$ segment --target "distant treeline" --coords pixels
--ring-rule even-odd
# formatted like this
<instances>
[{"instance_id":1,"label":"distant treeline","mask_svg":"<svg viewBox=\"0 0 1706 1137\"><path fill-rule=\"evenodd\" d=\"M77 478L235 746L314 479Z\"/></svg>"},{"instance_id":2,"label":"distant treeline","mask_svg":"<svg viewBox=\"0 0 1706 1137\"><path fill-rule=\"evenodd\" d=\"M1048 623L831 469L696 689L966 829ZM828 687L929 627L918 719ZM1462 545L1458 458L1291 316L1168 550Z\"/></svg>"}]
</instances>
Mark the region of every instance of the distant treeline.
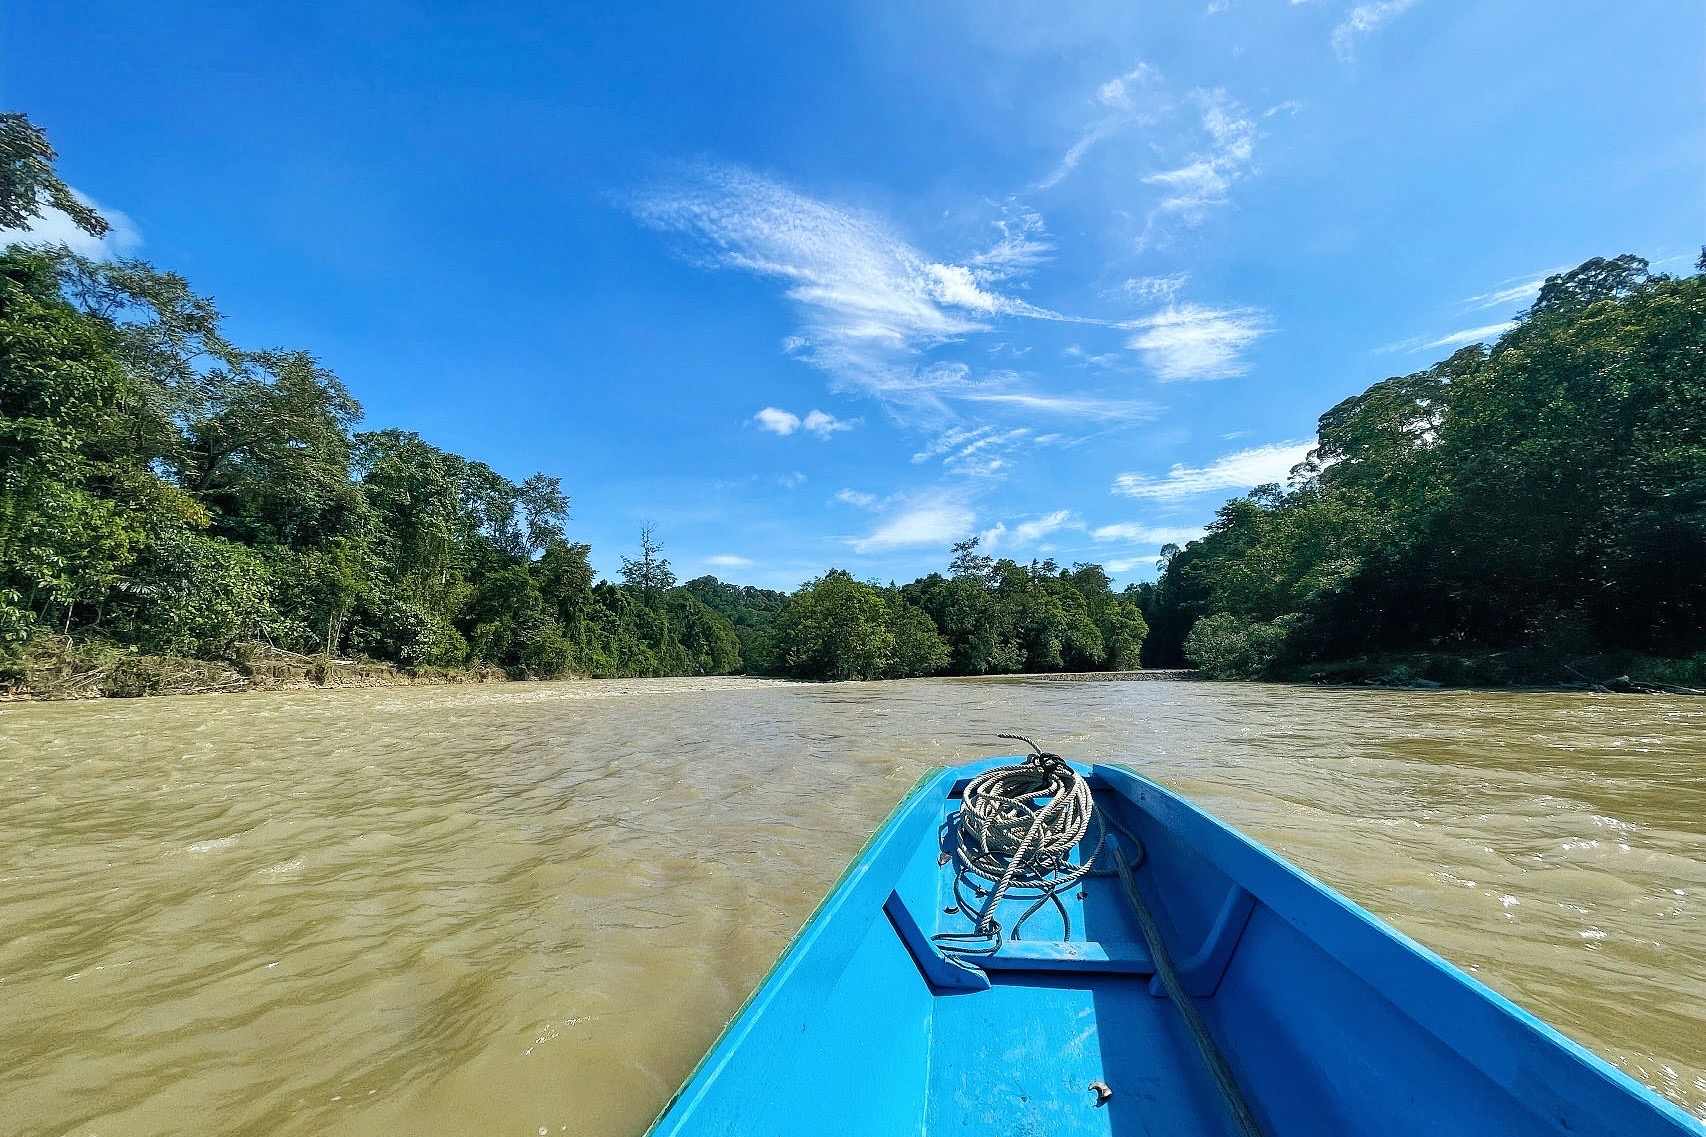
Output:
<instances>
[{"instance_id":1,"label":"distant treeline","mask_svg":"<svg viewBox=\"0 0 1706 1137\"><path fill-rule=\"evenodd\" d=\"M1159 582L1139 589L1151 629L1144 657L1153 666L1199 665L1209 675L1229 677L1333 676L1332 662L1414 653L1444 681L1508 678L1534 682L1617 672L1631 658L1684 660L1706 649L1706 277L1706 252L1695 276L1654 275L1638 256L1596 259L1546 281L1532 307L1490 348L1471 345L1424 371L1385 380L1330 409L1319 421L1319 446L1284 486L1266 485L1222 506L1204 539L1167 549ZM1706 673L1704 656L1670 673L1692 682Z\"/></svg>"},{"instance_id":2,"label":"distant treeline","mask_svg":"<svg viewBox=\"0 0 1706 1137\"><path fill-rule=\"evenodd\" d=\"M539 473L519 483L402 430L357 431L362 410L335 375L304 351L248 350L227 339L218 310L177 275L136 260L96 261L59 247L14 247L0 255L0 670L19 678L31 645L50 637L155 655L215 659L256 641L303 655L367 657L418 670L493 665L519 677L764 673L817 680L1136 666L1146 628L1134 595L1116 596L1097 566L1024 565L978 556L975 540L959 546L951 574L884 588L833 570L790 595L700 578L679 586L650 526L618 583L596 580L587 545L566 538L569 502L557 479ZM21 229L51 204L95 236L106 224L56 178L47 139L22 115L0 115L0 228Z\"/></svg>"}]
</instances>

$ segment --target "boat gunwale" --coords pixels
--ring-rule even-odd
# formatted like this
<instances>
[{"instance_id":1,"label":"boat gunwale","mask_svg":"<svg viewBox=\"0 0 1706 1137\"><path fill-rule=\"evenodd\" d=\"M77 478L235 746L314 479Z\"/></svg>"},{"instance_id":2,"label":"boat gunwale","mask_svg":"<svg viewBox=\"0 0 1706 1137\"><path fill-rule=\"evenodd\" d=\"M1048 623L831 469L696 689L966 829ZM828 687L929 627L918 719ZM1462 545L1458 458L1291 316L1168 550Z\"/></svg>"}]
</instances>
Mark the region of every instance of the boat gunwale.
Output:
<instances>
[{"instance_id":1,"label":"boat gunwale","mask_svg":"<svg viewBox=\"0 0 1706 1137\"><path fill-rule=\"evenodd\" d=\"M1580 1074L1594 1077L1612 1108L1626 1108L1634 1098L1686 1133L1706 1136L1706 1125L1672 1100L1617 1067L1387 921L1266 846L1154 780L1120 763L1095 763L1086 768L1140 810L1145 805L1121 783L1159 798L1174 817L1147 810L1155 822L1169 829L1233 883L1251 893L1260 904L1357 977L1418 1026L1492 1078L1493 1059L1505 1059L1515 1040L1501 1028L1511 1024L1534 1033L1576 1063ZM1581 1081L1569 1081L1577 1095L1556 1095L1563 1103L1579 1102ZM1535 1106L1531 1095L1515 1095L1516 1086L1507 1086L1517 1098ZM1549 1082L1529 1083L1556 1093L1557 1087ZM1523 1066L1512 1073L1534 1074L1533 1066Z\"/></svg>"}]
</instances>

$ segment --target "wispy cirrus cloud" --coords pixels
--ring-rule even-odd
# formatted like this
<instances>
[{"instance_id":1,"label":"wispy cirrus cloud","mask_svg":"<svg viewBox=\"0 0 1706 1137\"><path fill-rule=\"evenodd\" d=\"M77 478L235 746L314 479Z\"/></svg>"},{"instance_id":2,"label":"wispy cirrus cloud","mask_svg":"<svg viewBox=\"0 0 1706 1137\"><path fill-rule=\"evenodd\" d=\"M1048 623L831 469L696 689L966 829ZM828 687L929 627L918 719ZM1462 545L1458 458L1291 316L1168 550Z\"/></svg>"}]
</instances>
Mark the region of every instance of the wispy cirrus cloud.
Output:
<instances>
[{"instance_id":1,"label":"wispy cirrus cloud","mask_svg":"<svg viewBox=\"0 0 1706 1137\"><path fill-rule=\"evenodd\" d=\"M1005 473L1011 465L1012 451L1034 440L1031 428L1003 428L985 425L952 428L940 434L912 457L912 463L921 463L939 457L948 473L985 478L997 477Z\"/></svg>"},{"instance_id":2,"label":"wispy cirrus cloud","mask_svg":"<svg viewBox=\"0 0 1706 1137\"><path fill-rule=\"evenodd\" d=\"M756 564L754 560L742 556L730 554L718 554L705 557L703 562L714 567L741 568L750 567Z\"/></svg>"},{"instance_id":3,"label":"wispy cirrus cloud","mask_svg":"<svg viewBox=\"0 0 1706 1137\"><path fill-rule=\"evenodd\" d=\"M1098 87L1094 100L1100 114L1065 153L1056 168L1037 185L1039 189L1051 189L1065 179L1097 144L1131 126L1154 123L1167 107L1157 94L1162 77L1156 69L1144 62L1138 62L1134 68L1105 82Z\"/></svg>"},{"instance_id":4,"label":"wispy cirrus cloud","mask_svg":"<svg viewBox=\"0 0 1706 1137\"><path fill-rule=\"evenodd\" d=\"M1026 273L1049 259L1054 247L1047 235L1046 227L1040 214L1027 207L1010 206L1006 214L994 223L1002 237L991 247L968 258L965 264L981 279L992 282L1003 280Z\"/></svg>"},{"instance_id":5,"label":"wispy cirrus cloud","mask_svg":"<svg viewBox=\"0 0 1706 1137\"><path fill-rule=\"evenodd\" d=\"M1567 267L1557 267L1528 277L1512 278L1497 288L1465 299L1461 306L1464 311L1485 310L1519 304L1525 309L1530 306L1547 279L1554 275L1567 271Z\"/></svg>"},{"instance_id":6,"label":"wispy cirrus cloud","mask_svg":"<svg viewBox=\"0 0 1706 1137\"><path fill-rule=\"evenodd\" d=\"M898 235L890 225L868 213L808 197L774 180L737 167L699 167L678 182L648 192L631 203L635 216L647 226L687 238L687 254L708 267L732 268L780 280L801 314L801 327L784 345L791 353L827 371L838 386L894 403L941 406L944 390L957 376L917 365L917 353L1014 319L1059 320L1068 318L1001 291L997 284L1043 261L1049 250L1039 215L1011 209L997 224L1001 236L990 248L961 262L930 258Z\"/></svg>"},{"instance_id":7,"label":"wispy cirrus cloud","mask_svg":"<svg viewBox=\"0 0 1706 1137\"><path fill-rule=\"evenodd\" d=\"M1189 273L1177 272L1164 276L1139 277L1128 279L1119 291L1140 301L1153 302L1172 302L1176 300L1189 280Z\"/></svg>"},{"instance_id":8,"label":"wispy cirrus cloud","mask_svg":"<svg viewBox=\"0 0 1706 1137\"><path fill-rule=\"evenodd\" d=\"M1408 353L1427 350L1455 348L1474 343L1483 343L1495 340L1516 326L1516 321L1505 321L1499 323L1458 330L1439 337L1420 336L1375 348L1377 354Z\"/></svg>"},{"instance_id":9,"label":"wispy cirrus cloud","mask_svg":"<svg viewBox=\"0 0 1706 1137\"><path fill-rule=\"evenodd\" d=\"M1127 325L1136 330L1127 345L1140 353L1145 363L1162 382L1221 379L1245 374L1250 368L1242 353L1273 328L1266 314L1254 309L1212 308L1192 303L1169 304L1158 312Z\"/></svg>"},{"instance_id":10,"label":"wispy cirrus cloud","mask_svg":"<svg viewBox=\"0 0 1706 1137\"><path fill-rule=\"evenodd\" d=\"M1457 306L1459 313L1471 313L1520 305L1525 310L1531 305L1548 278L1566 270L1562 268L1554 268L1543 272L1508 279L1489 291L1465 298ZM1376 354L1406 353L1462 347L1467 344L1493 342L1516 326L1517 320L1506 320L1500 322L1464 328L1441 335L1421 335L1374 348Z\"/></svg>"},{"instance_id":11,"label":"wispy cirrus cloud","mask_svg":"<svg viewBox=\"0 0 1706 1137\"><path fill-rule=\"evenodd\" d=\"M1331 45L1336 56L1342 63L1354 60L1357 47L1361 41L1413 6L1417 0L1374 0L1374 2L1361 3L1352 8L1341 23L1335 27L1331 35Z\"/></svg>"},{"instance_id":12,"label":"wispy cirrus cloud","mask_svg":"<svg viewBox=\"0 0 1706 1137\"><path fill-rule=\"evenodd\" d=\"M1198 105L1207 144L1195 151L1183 165L1144 176L1142 182L1162 188L1164 196L1150 211L1139 247L1147 246L1168 220L1175 218L1187 225L1199 225L1211 207L1227 203L1232 185L1248 175L1252 167L1257 130L1254 119L1224 89L1194 90L1190 96Z\"/></svg>"},{"instance_id":13,"label":"wispy cirrus cloud","mask_svg":"<svg viewBox=\"0 0 1706 1137\"><path fill-rule=\"evenodd\" d=\"M1152 419L1160 412L1155 404L1132 400L1110 400L1084 396L989 392L961 396L967 401L1008 405L1016 408L1083 419L1107 421L1138 421Z\"/></svg>"},{"instance_id":14,"label":"wispy cirrus cloud","mask_svg":"<svg viewBox=\"0 0 1706 1137\"><path fill-rule=\"evenodd\" d=\"M1036 189L1049 190L1063 182L1095 148L1136 126L1161 128L1144 132L1147 145L1142 161L1152 163L1151 152L1175 155L1172 164L1137 175L1139 181L1160 191L1160 198L1148 209L1138 245L1141 250L1162 238L1173 221L1192 227L1202 221L1212 207L1227 203L1233 185L1251 173L1258 134L1257 120L1223 88L1196 88L1179 97L1168 93L1156 68L1140 62L1131 70L1100 85L1092 101L1097 114ZM1194 122L1184 126L1187 112L1194 112Z\"/></svg>"},{"instance_id":15,"label":"wispy cirrus cloud","mask_svg":"<svg viewBox=\"0 0 1706 1137\"><path fill-rule=\"evenodd\" d=\"M1545 280L1545 276L1513 285L1468 298L1463 303L1466 310L1483 310L1520 303L1526 308L1534 299Z\"/></svg>"},{"instance_id":16,"label":"wispy cirrus cloud","mask_svg":"<svg viewBox=\"0 0 1706 1137\"><path fill-rule=\"evenodd\" d=\"M1304 460L1316 444L1314 440L1291 440L1243 450L1219 458L1205 466L1197 467L1176 464L1164 475L1158 476L1136 473L1121 473L1113 482L1111 493L1152 500L1176 500L1231 489L1248 489L1259 485L1285 481L1293 467Z\"/></svg>"}]
</instances>

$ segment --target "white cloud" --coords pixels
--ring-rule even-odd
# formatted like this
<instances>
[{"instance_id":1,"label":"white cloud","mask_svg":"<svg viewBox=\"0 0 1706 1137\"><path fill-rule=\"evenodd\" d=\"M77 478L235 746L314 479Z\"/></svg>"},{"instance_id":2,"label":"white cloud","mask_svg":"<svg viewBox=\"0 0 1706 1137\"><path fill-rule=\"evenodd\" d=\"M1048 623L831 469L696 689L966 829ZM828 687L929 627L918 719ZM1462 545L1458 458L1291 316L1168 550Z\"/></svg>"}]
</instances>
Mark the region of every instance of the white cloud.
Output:
<instances>
[{"instance_id":1,"label":"white cloud","mask_svg":"<svg viewBox=\"0 0 1706 1137\"><path fill-rule=\"evenodd\" d=\"M878 499L876 495L848 488L844 488L836 493L835 499L847 504L866 509L870 509L876 506Z\"/></svg>"},{"instance_id":2,"label":"white cloud","mask_svg":"<svg viewBox=\"0 0 1706 1137\"><path fill-rule=\"evenodd\" d=\"M1170 543L1184 545L1203 536L1205 530L1199 527L1155 527L1134 523L1117 523L1099 527L1091 532L1092 539L1098 543L1125 542L1158 546Z\"/></svg>"},{"instance_id":3,"label":"white cloud","mask_svg":"<svg viewBox=\"0 0 1706 1137\"><path fill-rule=\"evenodd\" d=\"M1154 137L1157 131L1146 131L1145 141L1157 151L1175 153L1174 165L1142 175L1141 181L1160 190L1160 198L1148 211L1138 246L1145 249L1171 218L1193 226L1202 221L1210 208L1227 202L1232 186L1252 172L1257 129L1256 120L1222 88L1197 88L1181 99L1165 94L1158 71L1141 62L1136 68L1103 84L1097 91L1098 116L1086 127L1050 174L1036 188L1051 189L1072 173L1092 149L1134 125L1173 127L1182 109L1194 106L1199 116L1189 135L1193 144L1186 150L1178 138ZM1274 108L1261 117L1283 108Z\"/></svg>"},{"instance_id":4,"label":"white cloud","mask_svg":"<svg viewBox=\"0 0 1706 1137\"><path fill-rule=\"evenodd\" d=\"M1481 310L1521 303L1526 309L1532 302L1546 278L1542 277L1472 297L1464 300L1464 307L1468 310Z\"/></svg>"},{"instance_id":5,"label":"white cloud","mask_svg":"<svg viewBox=\"0 0 1706 1137\"><path fill-rule=\"evenodd\" d=\"M1101 85L1097 92L1097 102L1106 107L1128 110L1134 109L1131 91L1134 86L1150 86L1160 81L1160 76L1156 69L1140 61L1132 70Z\"/></svg>"},{"instance_id":6,"label":"white cloud","mask_svg":"<svg viewBox=\"0 0 1706 1137\"><path fill-rule=\"evenodd\" d=\"M1459 308L1464 313L1517 306L1527 310L1548 278L1566 270L1561 267L1529 276L1508 279L1496 288L1460 301ZM1516 326L1515 320L1457 330L1439 337L1418 336L1375 348L1376 353L1405 353L1433 349L1454 348L1467 344L1495 340Z\"/></svg>"},{"instance_id":7,"label":"white cloud","mask_svg":"<svg viewBox=\"0 0 1706 1137\"><path fill-rule=\"evenodd\" d=\"M1103 566L1106 571L1113 574L1119 574L1128 572L1140 565L1157 564L1158 558L1147 557L1145 558L1134 558L1112 559L1106 561Z\"/></svg>"},{"instance_id":8,"label":"white cloud","mask_svg":"<svg viewBox=\"0 0 1706 1137\"><path fill-rule=\"evenodd\" d=\"M1245 374L1250 367L1240 356L1243 351L1272 329L1266 315L1253 309L1215 309L1188 303L1168 306L1152 316L1133 322L1130 326L1141 330L1130 338L1127 345L1141 353L1145 362L1162 382L1219 379Z\"/></svg>"},{"instance_id":9,"label":"white cloud","mask_svg":"<svg viewBox=\"0 0 1706 1137\"><path fill-rule=\"evenodd\" d=\"M1073 519L1073 514L1067 510L1061 510L1018 524L1012 531L1010 542L1017 546L1033 544L1049 534L1069 524Z\"/></svg>"},{"instance_id":10,"label":"white cloud","mask_svg":"<svg viewBox=\"0 0 1706 1137\"><path fill-rule=\"evenodd\" d=\"M958 427L947 430L927 444L922 450L912 456L911 461L915 463L921 463L933 457L949 453L971 442L985 437L994 431L995 427L987 426L977 427Z\"/></svg>"},{"instance_id":11,"label":"white cloud","mask_svg":"<svg viewBox=\"0 0 1706 1137\"><path fill-rule=\"evenodd\" d=\"M851 430L856 425L858 420L848 421L838 419L829 413L814 409L807 414L801 424L805 430L826 439L835 432Z\"/></svg>"},{"instance_id":12,"label":"white cloud","mask_svg":"<svg viewBox=\"0 0 1706 1137\"><path fill-rule=\"evenodd\" d=\"M799 471L794 471L788 474L779 476L777 482L788 489L796 488L808 480L806 475Z\"/></svg>"},{"instance_id":13,"label":"white cloud","mask_svg":"<svg viewBox=\"0 0 1706 1137\"><path fill-rule=\"evenodd\" d=\"M1193 468L1177 463L1162 477L1131 473L1119 474L1112 487L1113 493L1154 500L1174 500L1227 489L1247 489L1259 485L1285 481L1292 467L1303 461L1315 444L1312 439L1280 442L1236 452L1218 459L1206 466Z\"/></svg>"},{"instance_id":14,"label":"white cloud","mask_svg":"<svg viewBox=\"0 0 1706 1137\"><path fill-rule=\"evenodd\" d=\"M803 419L794 413L775 407L765 407L753 416L762 428L784 437L802 429L826 440L834 433L853 429L861 420L841 420L830 414L816 409L811 410Z\"/></svg>"},{"instance_id":15,"label":"white cloud","mask_svg":"<svg viewBox=\"0 0 1706 1137\"><path fill-rule=\"evenodd\" d=\"M0 230L0 249L16 244L63 244L76 253L94 259L111 259L128 255L142 244L141 235L130 218L121 211L101 206L82 193L72 190L73 195L84 204L96 209L107 221L109 228L105 237L95 237L78 228L69 215L50 206L24 230Z\"/></svg>"},{"instance_id":16,"label":"white cloud","mask_svg":"<svg viewBox=\"0 0 1706 1137\"><path fill-rule=\"evenodd\" d=\"M917 546L944 546L963 538L974 528L976 518L972 511L959 502L947 497L936 497L908 504L866 536L850 541L851 547L860 554Z\"/></svg>"},{"instance_id":17,"label":"white cloud","mask_svg":"<svg viewBox=\"0 0 1706 1137\"><path fill-rule=\"evenodd\" d=\"M749 558L730 554L721 554L705 557L705 563L717 567L752 567L756 562Z\"/></svg>"},{"instance_id":18,"label":"white cloud","mask_svg":"<svg viewBox=\"0 0 1706 1137\"><path fill-rule=\"evenodd\" d=\"M1107 368L1117 368L1127 362L1122 353L1114 351L1093 355L1077 345L1071 345L1062 352L1063 357L1081 362L1087 366Z\"/></svg>"},{"instance_id":19,"label":"white cloud","mask_svg":"<svg viewBox=\"0 0 1706 1137\"><path fill-rule=\"evenodd\" d=\"M1496 339L1516 326L1515 321L1506 321L1495 324L1457 331L1422 345L1429 348L1450 347Z\"/></svg>"},{"instance_id":20,"label":"white cloud","mask_svg":"<svg viewBox=\"0 0 1706 1137\"><path fill-rule=\"evenodd\" d=\"M1413 6L1416 0L1374 0L1374 2L1358 4L1332 32L1331 45L1337 57L1345 63L1354 59L1358 41L1372 33Z\"/></svg>"},{"instance_id":21,"label":"white cloud","mask_svg":"<svg viewBox=\"0 0 1706 1137\"><path fill-rule=\"evenodd\" d=\"M761 428L783 436L791 434L801 426L801 421L798 416L775 407L766 407L753 416L759 423Z\"/></svg>"}]
</instances>

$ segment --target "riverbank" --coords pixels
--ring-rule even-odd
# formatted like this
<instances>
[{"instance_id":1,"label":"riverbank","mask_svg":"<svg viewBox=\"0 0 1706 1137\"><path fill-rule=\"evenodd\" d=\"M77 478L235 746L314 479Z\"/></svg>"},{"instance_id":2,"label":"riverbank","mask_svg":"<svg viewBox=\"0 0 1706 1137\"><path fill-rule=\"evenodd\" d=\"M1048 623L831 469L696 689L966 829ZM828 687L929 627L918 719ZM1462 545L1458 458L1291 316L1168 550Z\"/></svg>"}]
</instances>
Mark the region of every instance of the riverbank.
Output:
<instances>
[{"instance_id":1,"label":"riverbank","mask_svg":"<svg viewBox=\"0 0 1706 1137\"><path fill-rule=\"evenodd\" d=\"M377 661L302 655L259 643L235 645L225 657L213 660L141 654L111 643L82 641L63 636L40 636L27 643L0 676L0 701L42 701L270 691L505 682L505 672L493 667L408 669Z\"/></svg>"},{"instance_id":2,"label":"riverbank","mask_svg":"<svg viewBox=\"0 0 1706 1137\"><path fill-rule=\"evenodd\" d=\"M696 675L608 678L580 675L555 676L549 679L512 679L501 669L488 665L457 669L435 668L410 669L368 659L342 659L302 655L263 644L236 645L225 658L213 660L139 654L109 643L80 642L67 637L41 637L26 645L7 671L0 671L0 704L136 698L156 696L257 692L330 691L367 688L425 687L514 683L519 685L572 683L585 686L578 698L614 698L666 690L679 693L800 685L795 680L743 675Z\"/></svg>"},{"instance_id":3,"label":"riverbank","mask_svg":"<svg viewBox=\"0 0 1706 1137\"><path fill-rule=\"evenodd\" d=\"M1284 682L1323 685L1480 689L1518 688L1536 690L1695 695L1706 694L1706 655L1675 659L1625 653L1575 656L1535 648L1505 651L1417 652L1380 654L1327 662L1315 662L1275 668L1271 678Z\"/></svg>"},{"instance_id":4,"label":"riverbank","mask_svg":"<svg viewBox=\"0 0 1706 1137\"><path fill-rule=\"evenodd\" d=\"M1127 670L1088 672L1083 671L1063 672L1030 672L994 675L972 676L956 676L951 678L987 680L991 679L1036 681L1070 683L1094 682L1175 681L1196 679L1199 675L1196 671L1188 669L1154 669L1150 670Z\"/></svg>"},{"instance_id":5,"label":"riverbank","mask_svg":"<svg viewBox=\"0 0 1706 1137\"><path fill-rule=\"evenodd\" d=\"M141 654L111 643L45 635L30 642L0 675L0 702L60 701L173 695L480 684L516 681L499 668L485 664L464 668L406 668L380 661L304 655L257 643L235 645L224 658L211 660ZM1630 656L1567 659L1552 653L1521 651L1480 653L1412 652L1294 665L1260 676L1218 676L1191 669L1154 669L1087 672L1035 672L942 678L1061 683L1164 682L1255 679L1311 687L1370 687L1396 689L1512 690L1706 696L1706 656L1680 660ZM748 679L756 683L790 683L798 681L740 675L654 677L668 679ZM565 675L555 679L590 680L593 676Z\"/></svg>"}]
</instances>

